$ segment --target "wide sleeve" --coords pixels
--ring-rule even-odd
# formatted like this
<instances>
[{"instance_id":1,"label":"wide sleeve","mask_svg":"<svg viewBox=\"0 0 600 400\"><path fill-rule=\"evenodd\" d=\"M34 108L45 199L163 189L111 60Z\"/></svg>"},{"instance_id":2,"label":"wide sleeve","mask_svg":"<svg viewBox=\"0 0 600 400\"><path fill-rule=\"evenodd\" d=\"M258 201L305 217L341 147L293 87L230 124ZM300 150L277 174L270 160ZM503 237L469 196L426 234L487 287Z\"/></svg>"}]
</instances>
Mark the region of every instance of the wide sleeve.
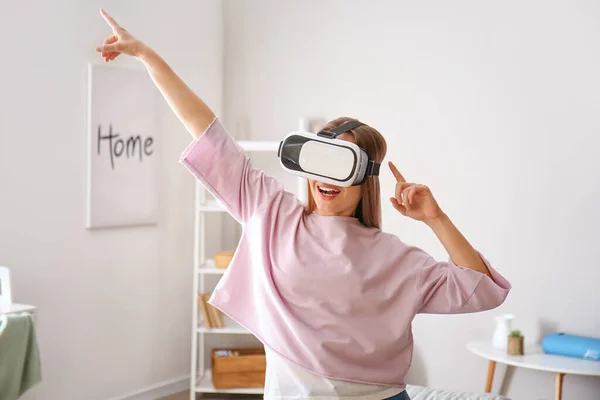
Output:
<instances>
[{"instance_id":1,"label":"wide sleeve","mask_svg":"<svg viewBox=\"0 0 600 400\"><path fill-rule=\"evenodd\" d=\"M427 256L418 274L417 283L417 290L421 302L420 313L443 314L469 313L489 310L498 307L504 302L511 288L510 284L502 275L497 272L483 256L479 254L489 271L492 277L469 268L454 264L451 260L447 262L436 261L432 257Z\"/></svg>"},{"instance_id":2,"label":"wide sleeve","mask_svg":"<svg viewBox=\"0 0 600 400\"><path fill-rule=\"evenodd\" d=\"M283 191L282 185L275 179L266 175L263 171L253 168L250 160L241 147L228 132L217 117L201 136L193 141L184 151L180 161L227 210L238 222L244 223L250 219L257 210L267 203L278 193Z\"/></svg>"}]
</instances>

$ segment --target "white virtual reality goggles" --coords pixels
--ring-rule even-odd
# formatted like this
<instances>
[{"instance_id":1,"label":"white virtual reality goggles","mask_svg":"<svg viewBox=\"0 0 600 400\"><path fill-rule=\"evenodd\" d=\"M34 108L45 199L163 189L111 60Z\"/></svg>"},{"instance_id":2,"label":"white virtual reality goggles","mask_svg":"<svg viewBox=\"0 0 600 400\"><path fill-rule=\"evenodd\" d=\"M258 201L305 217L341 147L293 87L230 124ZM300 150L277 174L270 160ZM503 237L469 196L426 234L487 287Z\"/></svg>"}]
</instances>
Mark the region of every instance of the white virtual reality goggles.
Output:
<instances>
[{"instance_id":1,"label":"white virtual reality goggles","mask_svg":"<svg viewBox=\"0 0 600 400\"><path fill-rule=\"evenodd\" d=\"M280 144L278 154L282 167L287 171L305 178L342 187L354 186L363 184L369 176L379 176L380 164L370 159L366 151L354 143L348 141L335 139L340 135L365 124L357 121L349 121L330 131L321 131L317 134L306 132L291 132Z\"/></svg>"}]
</instances>

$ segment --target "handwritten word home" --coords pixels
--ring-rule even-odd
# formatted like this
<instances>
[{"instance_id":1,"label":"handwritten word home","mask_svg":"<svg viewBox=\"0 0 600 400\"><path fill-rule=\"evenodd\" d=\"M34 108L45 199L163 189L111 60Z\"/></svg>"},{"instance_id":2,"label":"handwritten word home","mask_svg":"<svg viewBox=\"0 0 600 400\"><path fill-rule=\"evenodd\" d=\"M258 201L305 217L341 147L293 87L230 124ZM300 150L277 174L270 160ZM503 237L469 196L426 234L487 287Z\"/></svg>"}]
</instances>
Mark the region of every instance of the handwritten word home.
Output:
<instances>
[{"instance_id":1,"label":"handwritten word home","mask_svg":"<svg viewBox=\"0 0 600 400\"><path fill-rule=\"evenodd\" d=\"M97 137L97 155L108 154L110 158L111 168L115 170L115 160L123 157L128 159L137 157L141 163L146 158L152 156L153 152L152 147L154 140L150 135L144 139L139 135L121 136L119 133L113 132L112 124L109 124L108 135L102 136L102 126L98 124ZM109 153L102 153L103 148Z\"/></svg>"}]
</instances>

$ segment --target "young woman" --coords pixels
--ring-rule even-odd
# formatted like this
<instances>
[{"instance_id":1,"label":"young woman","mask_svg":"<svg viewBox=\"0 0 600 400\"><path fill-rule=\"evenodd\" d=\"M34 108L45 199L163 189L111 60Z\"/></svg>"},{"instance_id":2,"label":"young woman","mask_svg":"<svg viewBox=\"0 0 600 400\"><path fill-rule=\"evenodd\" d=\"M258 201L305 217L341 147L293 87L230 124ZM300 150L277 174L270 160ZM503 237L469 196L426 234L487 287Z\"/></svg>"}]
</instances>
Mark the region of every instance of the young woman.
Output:
<instances>
[{"instance_id":1,"label":"young woman","mask_svg":"<svg viewBox=\"0 0 600 400\"><path fill-rule=\"evenodd\" d=\"M503 304L511 286L470 244L441 209L427 186L407 182L393 164L388 164L397 182L391 204L403 215L421 221L429 226L448 252L451 261L440 263L419 248L405 244L393 235L382 232L379 178L370 176L362 186L338 187L309 180L310 198L307 208L276 181L255 168L207 105L197 97L156 53L117 24L109 15L101 13L114 32L96 49L108 63L121 54L133 55L143 63L157 87L194 139L183 153L181 161L245 228L232 263L215 289L211 303L252 332L265 345L267 360L265 399L408 399L404 377L410 365L413 346L411 323L417 313L463 313L487 310ZM366 150L370 157L380 163L386 155L386 144L380 132L365 124L337 138L351 141ZM351 119L339 117L324 128L331 129Z\"/></svg>"}]
</instances>

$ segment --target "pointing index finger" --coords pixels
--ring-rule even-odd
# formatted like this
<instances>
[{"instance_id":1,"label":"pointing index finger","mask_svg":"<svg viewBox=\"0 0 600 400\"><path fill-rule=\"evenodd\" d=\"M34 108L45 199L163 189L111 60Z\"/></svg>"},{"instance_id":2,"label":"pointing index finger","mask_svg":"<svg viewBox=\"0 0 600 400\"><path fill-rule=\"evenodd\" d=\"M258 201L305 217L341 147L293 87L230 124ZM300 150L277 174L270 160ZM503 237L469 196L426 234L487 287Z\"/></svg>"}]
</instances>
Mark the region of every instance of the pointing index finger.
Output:
<instances>
[{"instance_id":1,"label":"pointing index finger","mask_svg":"<svg viewBox=\"0 0 600 400\"><path fill-rule=\"evenodd\" d=\"M405 178L403 176L393 163L390 161L388 164L390 169L397 181L398 182L402 182L402 183L406 182Z\"/></svg>"},{"instance_id":2,"label":"pointing index finger","mask_svg":"<svg viewBox=\"0 0 600 400\"><path fill-rule=\"evenodd\" d=\"M116 29L121 28L115 20L110 16L102 9L100 9L100 12L103 17L106 21L111 27L112 28L116 30Z\"/></svg>"}]
</instances>

